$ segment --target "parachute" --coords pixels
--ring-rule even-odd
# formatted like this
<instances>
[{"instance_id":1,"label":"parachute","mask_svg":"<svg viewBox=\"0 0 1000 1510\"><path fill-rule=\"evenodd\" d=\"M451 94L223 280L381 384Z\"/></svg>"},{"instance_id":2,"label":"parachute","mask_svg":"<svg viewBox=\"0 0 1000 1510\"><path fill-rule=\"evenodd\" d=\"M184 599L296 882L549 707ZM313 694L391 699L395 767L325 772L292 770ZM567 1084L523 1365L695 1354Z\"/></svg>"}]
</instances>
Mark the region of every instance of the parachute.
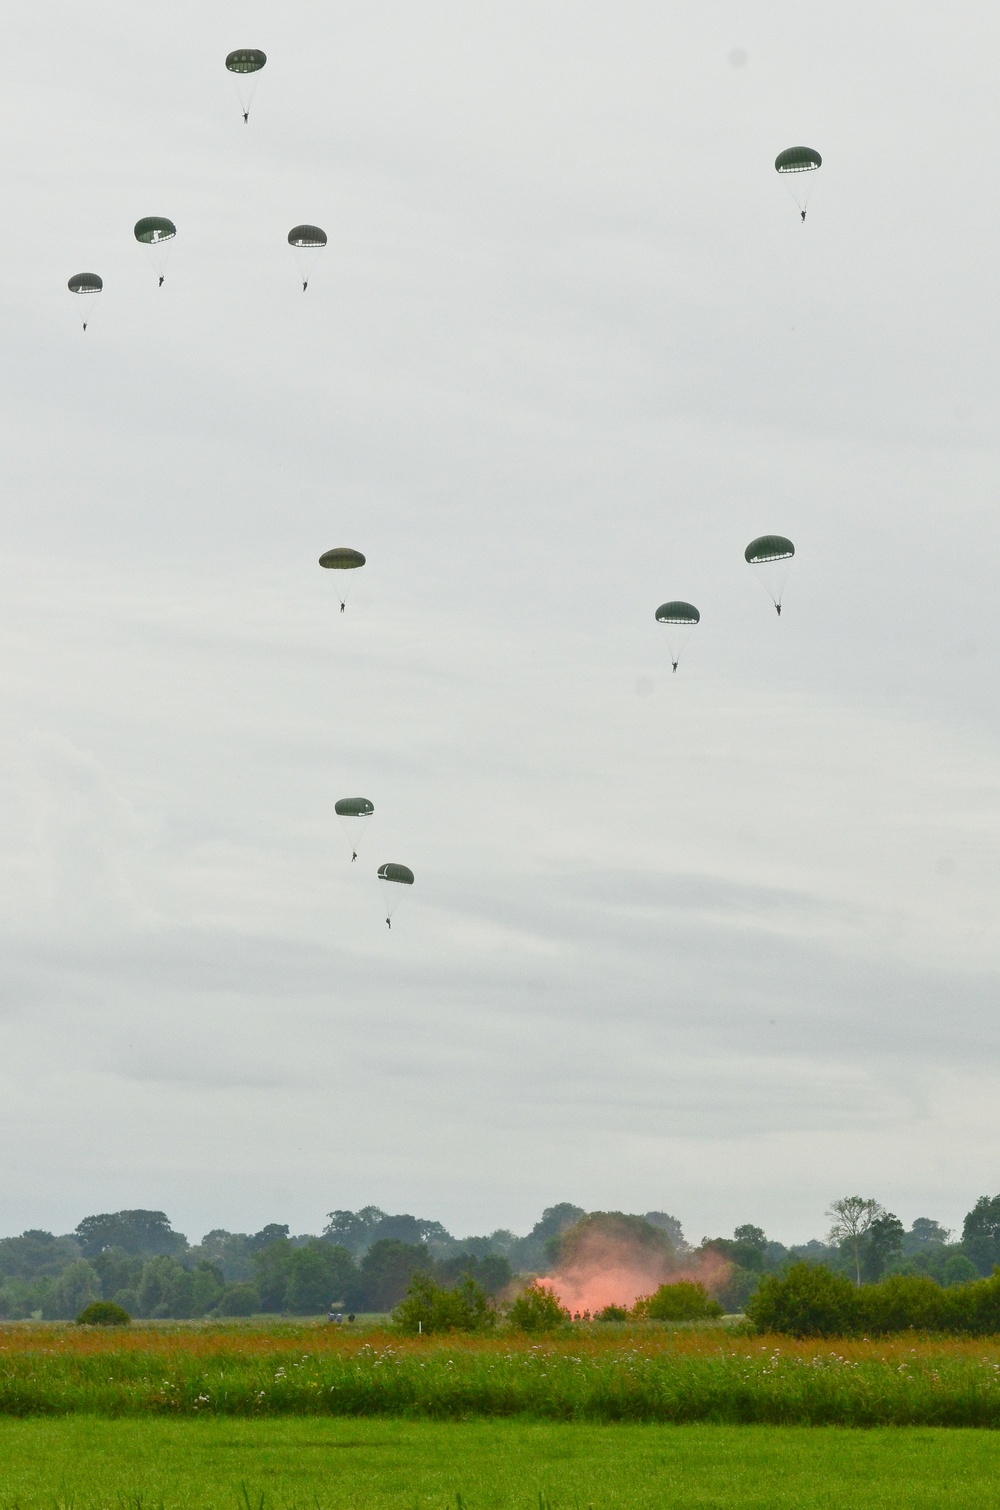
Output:
<instances>
[{"instance_id":1,"label":"parachute","mask_svg":"<svg viewBox=\"0 0 1000 1510\"><path fill-rule=\"evenodd\" d=\"M299 261L303 292L307 290L309 279L320 254L327 244L327 235L320 227L306 224L294 226L288 233L288 244L300 254Z\"/></svg>"},{"instance_id":2,"label":"parachute","mask_svg":"<svg viewBox=\"0 0 1000 1510\"><path fill-rule=\"evenodd\" d=\"M811 148L803 146L795 146L786 149L779 153L775 160L775 169L785 182L799 210L801 222L805 221L808 202L813 182L811 178L802 179L797 175L810 174L820 168L822 161L820 154Z\"/></svg>"},{"instance_id":3,"label":"parachute","mask_svg":"<svg viewBox=\"0 0 1000 1510\"><path fill-rule=\"evenodd\" d=\"M657 622L668 626L668 647L670 654L673 672L676 672L681 653L688 640L691 631L700 621L700 612L691 604L678 599L661 604L656 611L655 616Z\"/></svg>"},{"instance_id":4,"label":"parachute","mask_svg":"<svg viewBox=\"0 0 1000 1510\"><path fill-rule=\"evenodd\" d=\"M319 563L323 568L341 571L354 570L366 565L366 557L360 552L344 546L325 551L319 559ZM348 593L346 584L340 590L341 613L345 610ZM340 579L345 583L349 583L351 579Z\"/></svg>"},{"instance_id":5,"label":"parachute","mask_svg":"<svg viewBox=\"0 0 1000 1510\"><path fill-rule=\"evenodd\" d=\"M787 148L779 154L775 160L775 169L780 174L784 174L814 171L822 165L822 159L820 154L811 148L800 146Z\"/></svg>"},{"instance_id":6,"label":"parachute","mask_svg":"<svg viewBox=\"0 0 1000 1510\"><path fill-rule=\"evenodd\" d=\"M92 273L78 273L68 280L67 287L72 294L87 297L88 301L83 307L83 330L86 331L94 306L89 300L92 296L100 295L103 288L103 280L99 275Z\"/></svg>"},{"instance_id":7,"label":"parachute","mask_svg":"<svg viewBox=\"0 0 1000 1510\"><path fill-rule=\"evenodd\" d=\"M746 562L755 568L755 573L774 605L780 617L782 607L781 600L791 561L795 553L795 548L791 540L779 535L765 535L753 540L746 548L744 553Z\"/></svg>"},{"instance_id":8,"label":"parachute","mask_svg":"<svg viewBox=\"0 0 1000 1510\"><path fill-rule=\"evenodd\" d=\"M172 240L176 235L176 227L172 221L166 218L153 216L140 219L133 228L136 241L152 249L153 263L159 278L159 285L162 286L164 280L167 250L164 244Z\"/></svg>"},{"instance_id":9,"label":"parachute","mask_svg":"<svg viewBox=\"0 0 1000 1510\"><path fill-rule=\"evenodd\" d=\"M374 813L374 805L368 798L346 798L337 800L335 804L335 811L339 816L352 818L369 817Z\"/></svg>"},{"instance_id":10,"label":"parachute","mask_svg":"<svg viewBox=\"0 0 1000 1510\"><path fill-rule=\"evenodd\" d=\"M244 124L248 122L249 112L257 82L256 76L265 65L267 60L266 54L258 49L237 49L227 54L225 66L232 76L243 114Z\"/></svg>"},{"instance_id":11,"label":"parachute","mask_svg":"<svg viewBox=\"0 0 1000 1510\"><path fill-rule=\"evenodd\" d=\"M267 60L266 54L258 49L238 49L229 53L226 58L226 67L231 73L245 75L257 72L265 66Z\"/></svg>"},{"instance_id":12,"label":"parachute","mask_svg":"<svg viewBox=\"0 0 1000 1510\"><path fill-rule=\"evenodd\" d=\"M407 894L405 890L399 890L400 887L408 887L414 885L414 874L406 865L390 862L381 865L378 869L377 876L383 888L383 899L386 904L386 923L391 928L391 918L399 903Z\"/></svg>"},{"instance_id":13,"label":"parachute","mask_svg":"<svg viewBox=\"0 0 1000 1510\"><path fill-rule=\"evenodd\" d=\"M369 799L362 797L338 799L335 804L335 812L340 819L348 836L352 854L352 862L357 859L358 849L361 837L368 829L368 822L374 814L374 805Z\"/></svg>"}]
</instances>

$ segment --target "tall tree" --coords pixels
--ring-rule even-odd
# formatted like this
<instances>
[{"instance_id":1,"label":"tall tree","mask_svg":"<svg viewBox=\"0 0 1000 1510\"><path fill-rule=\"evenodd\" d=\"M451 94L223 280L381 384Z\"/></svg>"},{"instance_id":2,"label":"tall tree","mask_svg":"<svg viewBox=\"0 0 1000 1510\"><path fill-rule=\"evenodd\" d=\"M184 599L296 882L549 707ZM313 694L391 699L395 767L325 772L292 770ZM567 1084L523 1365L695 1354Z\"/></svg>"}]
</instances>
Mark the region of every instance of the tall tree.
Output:
<instances>
[{"instance_id":1,"label":"tall tree","mask_svg":"<svg viewBox=\"0 0 1000 1510\"><path fill-rule=\"evenodd\" d=\"M391 1310L404 1296L413 1274L420 1270L429 1271L433 1268L433 1260L423 1244L407 1244L391 1238L377 1241L369 1248L360 1265L367 1305L373 1311L382 1312Z\"/></svg>"},{"instance_id":2,"label":"tall tree","mask_svg":"<svg viewBox=\"0 0 1000 1510\"><path fill-rule=\"evenodd\" d=\"M981 1196L971 1211L966 1215L963 1227L962 1245L969 1257L983 1275L989 1275L994 1264L1000 1263L1000 1195L992 1197Z\"/></svg>"},{"instance_id":3,"label":"tall tree","mask_svg":"<svg viewBox=\"0 0 1000 1510\"><path fill-rule=\"evenodd\" d=\"M106 1248L118 1247L128 1254L140 1254L144 1256L176 1255L185 1251L188 1246L186 1236L173 1231L169 1220L164 1212L138 1209L84 1217L75 1230L84 1258L92 1259Z\"/></svg>"},{"instance_id":4,"label":"tall tree","mask_svg":"<svg viewBox=\"0 0 1000 1510\"><path fill-rule=\"evenodd\" d=\"M334 1243L342 1246L357 1257L363 1254L374 1240L374 1234L379 1224L387 1219L387 1214L376 1206L368 1206L355 1211L340 1209L327 1213L327 1224L321 1236Z\"/></svg>"},{"instance_id":5,"label":"tall tree","mask_svg":"<svg viewBox=\"0 0 1000 1510\"><path fill-rule=\"evenodd\" d=\"M886 1214L878 1202L855 1195L833 1202L827 1213L831 1221L829 1241L850 1248L853 1255L857 1287L861 1285L861 1248L862 1240L877 1219Z\"/></svg>"},{"instance_id":6,"label":"tall tree","mask_svg":"<svg viewBox=\"0 0 1000 1510\"><path fill-rule=\"evenodd\" d=\"M893 1263L902 1257L904 1238L903 1224L893 1213L884 1212L873 1220L861 1244L862 1258L862 1273L866 1282L878 1282Z\"/></svg>"}]
</instances>

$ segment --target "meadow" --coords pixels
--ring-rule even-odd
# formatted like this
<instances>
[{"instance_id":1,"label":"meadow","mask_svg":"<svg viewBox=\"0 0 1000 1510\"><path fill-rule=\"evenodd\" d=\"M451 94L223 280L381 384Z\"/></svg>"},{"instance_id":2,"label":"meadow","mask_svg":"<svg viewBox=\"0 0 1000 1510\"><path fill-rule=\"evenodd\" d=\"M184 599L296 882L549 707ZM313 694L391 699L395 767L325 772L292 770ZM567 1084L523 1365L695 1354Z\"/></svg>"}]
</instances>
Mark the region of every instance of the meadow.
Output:
<instances>
[{"instance_id":1,"label":"meadow","mask_svg":"<svg viewBox=\"0 0 1000 1510\"><path fill-rule=\"evenodd\" d=\"M528 1510L662 1510L725 1507L729 1510L872 1510L889 1505L922 1510L947 1504L950 1510L976 1510L997 1503L1000 1439L994 1433L935 1429L854 1431L838 1428L810 1431L789 1427L594 1425L504 1421L449 1423L401 1420L103 1419L73 1416L48 1420L0 1421L0 1510L262 1510Z\"/></svg>"},{"instance_id":2,"label":"meadow","mask_svg":"<svg viewBox=\"0 0 1000 1510\"><path fill-rule=\"evenodd\" d=\"M906 1336L883 1340L815 1341L743 1336L721 1327L675 1328L649 1323L623 1326L576 1326L538 1341L518 1334L481 1339L428 1337L404 1338L389 1332L291 1324L269 1328L177 1325L110 1330L19 1324L0 1327L0 1417L90 1416L199 1418L388 1417L446 1421L517 1417L544 1422L970 1427L1000 1427L1000 1341Z\"/></svg>"}]
</instances>

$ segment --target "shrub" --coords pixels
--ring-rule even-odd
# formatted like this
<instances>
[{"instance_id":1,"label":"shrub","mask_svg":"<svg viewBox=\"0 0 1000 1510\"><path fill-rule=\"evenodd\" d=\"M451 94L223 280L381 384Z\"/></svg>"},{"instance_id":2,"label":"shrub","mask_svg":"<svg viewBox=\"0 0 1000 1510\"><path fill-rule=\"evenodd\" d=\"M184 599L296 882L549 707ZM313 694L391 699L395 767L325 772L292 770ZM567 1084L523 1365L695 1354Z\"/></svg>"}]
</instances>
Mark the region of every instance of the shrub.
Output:
<instances>
[{"instance_id":1,"label":"shrub","mask_svg":"<svg viewBox=\"0 0 1000 1510\"><path fill-rule=\"evenodd\" d=\"M511 1326L529 1333L544 1333L556 1330L571 1319L569 1311L565 1309L552 1289L534 1281L518 1295L507 1310L507 1319Z\"/></svg>"},{"instance_id":2,"label":"shrub","mask_svg":"<svg viewBox=\"0 0 1000 1510\"><path fill-rule=\"evenodd\" d=\"M76 1323L80 1325L103 1326L128 1326L131 1322L131 1317L127 1311L120 1306L110 1301L96 1301L86 1306L76 1317Z\"/></svg>"},{"instance_id":3,"label":"shrub","mask_svg":"<svg viewBox=\"0 0 1000 1510\"><path fill-rule=\"evenodd\" d=\"M1000 1268L995 1267L990 1278L954 1287L946 1291L949 1306L951 1325L955 1330L980 1335L990 1335L1000 1333Z\"/></svg>"},{"instance_id":4,"label":"shrub","mask_svg":"<svg viewBox=\"0 0 1000 1510\"><path fill-rule=\"evenodd\" d=\"M723 1307L710 1297L701 1283L690 1281L679 1281L661 1285L652 1295L638 1299L634 1308L634 1315L652 1320L688 1321L714 1318L723 1315Z\"/></svg>"},{"instance_id":5,"label":"shrub","mask_svg":"<svg viewBox=\"0 0 1000 1510\"><path fill-rule=\"evenodd\" d=\"M621 1322L629 1320L629 1313L627 1309L618 1305L610 1304L594 1314L594 1319L598 1321L613 1322Z\"/></svg>"},{"instance_id":6,"label":"shrub","mask_svg":"<svg viewBox=\"0 0 1000 1510\"><path fill-rule=\"evenodd\" d=\"M822 1266L800 1262L792 1265L783 1277L765 1275L747 1304L746 1313L748 1320L756 1331L785 1333L801 1337L849 1334L858 1331L858 1312L857 1291L847 1278Z\"/></svg>"},{"instance_id":7,"label":"shrub","mask_svg":"<svg viewBox=\"0 0 1000 1510\"><path fill-rule=\"evenodd\" d=\"M245 1317L260 1311L261 1307L260 1296L255 1286L246 1282L237 1282L226 1286L215 1309L218 1316Z\"/></svg>"},{"instance_id":8,"label":"shrub","mask_svg":"<svg viewBox=\"0 0 1000 1510\"><path fill-rule=\"evenodd\" d=\"M912 1329L931 1331L948 1328L947 1295L936 1282L925 1276L896 1274L877 1284L863 1285L856 1292L858 1326L867 1334L885 1334Z\"/></svg>"},{"instance_id":9,"label":"shrub","mask_svg":"<svg viewBox=\"0 0 1000 1510\"><path fill-rule=\"evenodd\" d=\"M412 1277L405 1297L393 1310L393 1323L405 1334L452 1332L481 1333L494 1329L498 1316L489 1298L470 1276L466 1276L453 1290L439 1285L427 1273L417 1272Z\"/></svg>"}]
</instances>

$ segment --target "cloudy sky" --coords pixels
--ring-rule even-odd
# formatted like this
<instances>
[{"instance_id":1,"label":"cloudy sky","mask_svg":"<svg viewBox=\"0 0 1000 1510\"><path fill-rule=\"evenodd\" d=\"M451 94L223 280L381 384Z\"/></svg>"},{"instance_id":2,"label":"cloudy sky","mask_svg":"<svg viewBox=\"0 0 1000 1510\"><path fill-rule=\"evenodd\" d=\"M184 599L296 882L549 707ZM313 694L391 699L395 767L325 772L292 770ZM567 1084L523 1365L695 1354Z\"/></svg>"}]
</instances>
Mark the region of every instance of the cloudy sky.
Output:
<instances>
[{"instance_id":1,"label":"cloudy sky","mask_svg":"<svg viewBox=\"0 0 1000 1510\"><path fill-rule=\"evenodd\" d=\"M856 1192L956 1227L977 1196L1000 1189L998 519L996 10L985 5L680 3L574 0L175 4L161 11L54 2L14 9L0 62L4 167L0 536L0 1143L4 1150L0 1229L69 1228L91 1211L158 1206L194 1239L210 1227L319 1229L328 1209L373 1203L441 1218L452 1231L527 1230L547 1203L675 1212L693 1240L752 1220L787 1242L820 1234L830 1199ZM778 530L798 547L780 621L742 559L748 539ZM776 151L802 141L823 152L805 227L772 167ZM654 608L676 596L703 613L674 677ZM223 57L243 45L268 52L246 128ZM317 556L335 544L368 554L344 617ZM325 226L330 241L304 296L286 233L301 220ZM162 290L131 226L152 213L178 224ZM373 872L384 859L410 864L417 882L388 932ZM362 793L378 810L355 867L332 803ZM86 335L66 279L85 269L106 282Z\"/></svg>"}]
</instances>

